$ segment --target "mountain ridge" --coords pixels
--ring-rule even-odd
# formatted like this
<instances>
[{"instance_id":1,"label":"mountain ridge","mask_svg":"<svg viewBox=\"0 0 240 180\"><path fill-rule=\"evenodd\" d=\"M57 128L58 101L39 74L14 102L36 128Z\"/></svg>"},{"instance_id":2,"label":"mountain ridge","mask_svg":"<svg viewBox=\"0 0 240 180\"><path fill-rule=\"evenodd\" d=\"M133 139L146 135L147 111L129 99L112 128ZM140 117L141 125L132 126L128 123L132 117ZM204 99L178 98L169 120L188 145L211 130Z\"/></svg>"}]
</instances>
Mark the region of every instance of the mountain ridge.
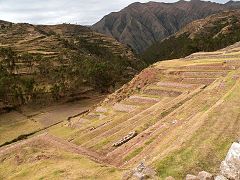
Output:
<instances>
[{"instance_id":1,"label":"mountain ridge","mask_svg":"<svg viewBox=\"0 0 240 180\"><path fill-rule=\"evenodd\" d=\"M220 11L231 9L238 8L240 7L240 3L234 1L223 4L219 4L214 2L209 2L197 0L193 0L191 1L180 1L173 3L167 3L155 2L151 1L147 3L139 3L139 2L131 4L118 12L114 12L109 14L105 16L98 22L92 26L94 30L113 37L119 41L131 47L137 53L142 52L153 43L163 39L178 31L181 28L194 20L203 18Z\"/></svg>"}]
</instances>

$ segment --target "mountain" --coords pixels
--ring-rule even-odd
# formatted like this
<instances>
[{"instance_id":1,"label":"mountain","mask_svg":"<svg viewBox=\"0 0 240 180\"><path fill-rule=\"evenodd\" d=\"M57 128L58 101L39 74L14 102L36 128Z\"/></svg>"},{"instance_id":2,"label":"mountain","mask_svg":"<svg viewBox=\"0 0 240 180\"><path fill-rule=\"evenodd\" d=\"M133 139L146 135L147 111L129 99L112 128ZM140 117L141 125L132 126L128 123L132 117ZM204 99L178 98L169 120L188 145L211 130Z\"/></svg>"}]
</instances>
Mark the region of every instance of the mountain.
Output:
<instances>
[{"instance_id":1,"label":"mountain","mask_svg":"<svg viewBox=\"0 0 240 180\"><path fill-rule=\"evenodd\" d=\"M149 64L162 60L178 58L184 57L189 55L195 52L204 51L212 51L220 49L230 45L236 42L240 41L240 10L233 10L231 11L227 11L212 15L204 19L194 21L186 26L175 34L159 42L155 43L151 46L142 54L142 58Z\"/></svg>"},{"instance_id":2,"label":"mountain","mask_svg":"<svg viewBox=\"0 0 240 180\"><path fill-rule=\"evenodd\" d=\"M240 3L238 2L231 1L225 4L220 4L208 1L193 0L189 1L185 1L181 0L181 1L174 3L162 3L158 2L138 3L134 3L120 11L111 13L92 26L95 31L111 36L117 39L118 41L128 45L137 53L141 53L145 50L156 41L159 41L173 34L182 28L189 23L195 20L199 19L204 18L210 15L224 10L234 9L240 7Z\"/></svg>"},{"instance_id":3,"label":"mountain","mask_svg":"<svg viewBox=\"0 0 240 180\"><path fill-rule=\"evenodd\" d=\"M240 1L235 1L231 0L224 5L231 7L235 7L240 6Z\"/></svg>"},{"instance_id":4,"label":"mountain","mask_svg":"<svg viewBox=\"0 0 240 180\"><path fill-rule=\"evenodd\" d=\"M219 173L219 167L232 143L238 139L240 134L239 130L240 124L239 112L240 102L240 42L226 48L213 52L199 52L185 58L159 62L145 69L133 78L132 80L89 111L83 114L76 115L61 123L46 129L36 131L27 135L28 139L19 141L19 137L0 147L0 179L49 179L137 179L134 177L147 177L151 179L166 179L169 175L178 180L184 179L188 173L195 174L201 171L207 171L213 174ZM11 119L3 121L0 117L2 123L0 134L1 142L8 140L10 135L20 137L26 137L20 134L22 129L29 129L34 128L22 122L26 119L15 122ZM38 118L30 116L28 120L33 124L41 123ZM237 148L231 162L239 162ZM234 165L228 172L237 173ZM44 122L53 121L53 116ZM16 131L12 132L13 127Z\"/></svg>"},{"instance_id":5,"label":"mountain","mask_svg":"<svg viewBox=\"0 0 240 180\"><path fill-rule=\"evenodd\" d=\"M43 25L34 25L23 23L16 24L4 21L0 21L0 65L1 69L0 76L0 99L14 104L22 104L31 101L41 102L41 100L57 99L74 94L80 94L88 89L104 92L120 86L127 81L144 66L144 63L135 57L131 50L110 37L95 32L85 26L67 24L47 26Z\"/></svg>"}]
</instances>

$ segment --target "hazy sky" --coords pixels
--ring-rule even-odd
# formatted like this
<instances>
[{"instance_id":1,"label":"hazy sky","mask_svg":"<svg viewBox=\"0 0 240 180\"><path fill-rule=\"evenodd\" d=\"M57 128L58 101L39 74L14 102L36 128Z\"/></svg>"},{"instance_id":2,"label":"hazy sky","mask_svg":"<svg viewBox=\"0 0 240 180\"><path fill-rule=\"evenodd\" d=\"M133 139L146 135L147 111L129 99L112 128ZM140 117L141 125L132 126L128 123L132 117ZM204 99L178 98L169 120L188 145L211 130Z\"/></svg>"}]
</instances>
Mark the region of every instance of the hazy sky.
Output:
<instances>
[{"instance_id":1,"label":"hazy sky","mask_svg":"<svg viewBox=\"0 0 240 180\"><path fill-rule=\"evenodd\" d=\"M131 3L138 1L130 0L0 0L0 19L9 21L14 22L26 22L36 24L45 24L70 23L76 23L84 25L90 25L98 21L105 15L109 13L114 11L118 11ZM177 0L155 0L162 2L174 2ZM216 2L224 3L229 0L213 0ZM143 2L147 2L150 0L137 0Z\"/></svg>"}]
</instances>

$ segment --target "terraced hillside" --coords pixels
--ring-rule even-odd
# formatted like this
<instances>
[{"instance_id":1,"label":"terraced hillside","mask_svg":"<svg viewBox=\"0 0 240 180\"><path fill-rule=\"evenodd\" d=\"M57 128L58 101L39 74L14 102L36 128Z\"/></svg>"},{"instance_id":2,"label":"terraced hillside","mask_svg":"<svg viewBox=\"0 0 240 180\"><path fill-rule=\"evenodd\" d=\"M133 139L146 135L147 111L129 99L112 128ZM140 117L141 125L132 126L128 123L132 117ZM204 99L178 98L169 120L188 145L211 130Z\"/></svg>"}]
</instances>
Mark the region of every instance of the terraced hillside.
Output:
<instances>
[{"instance_id":1,"label":"terraced hillside","mask_svg":"<svg viewBox=\"0 0 240 180\"><path fill-rule=\"evenodd\" d=\"M0 51L1 66L2 70L0 76L1 95L0 99L7 101L14 104L25 102L39 95L44 94L52 94L53 98L57 98L80 93L92 88L96 91L107 91L115 88L130 80L132 76L140 70L144 64L134 56L130 49L122 45L112 38L106 36L95 32L84 26L67 24L50 26L25 24L18 24L2 21L0 23ZM12 86L8 86L9 81L14 82ZM18 98L13 99L15 93ZM42 99L47 97L45 95ZM40 101L38 98L36 101Z\"/></svg>"},{"instance_id":2,"label":"terraced hillside","mask_svg":"<svg viewBox=\"0 0 240 180\"><path fill-rule=\"evenodd\" d=\"M108 178L121 179L126 170L131 169L144 160L146 164L155 169L159 178L163 179L170 175L178 179L183 179L187 173L195 174L203 169L214 174L218 172L218 168L232 142L239 136L240 121L239 116L240 95L240 42L229 47L212 53L195 53L185 58L157 63L144 70L130 82L114 93L109 96L93 110L85 114L71 119L48 130L48 142L56 147L60 143L65 150L69 149L70 153L80 154L108 167L115 167L116 174L108 174ZM21 178L34 176L31 172L21 171L28 163L23 160L16 171L11 170L17 165L11 165L11 169L4 169L9 161L7 157L13 158L19 151L16 147L31 147L31 143L27 145L24 141L0 149L2 159L0 167L2 177L13 176L21 174ZM70 178L75 168L71 169L63 167L60 174L54 172L47 168L46 172L50 175L61 178ZM6 149L15 147L15 150L11 155L7 153ZM49 163L47 159L34 162Z\"/></svg>"}]
</instances>

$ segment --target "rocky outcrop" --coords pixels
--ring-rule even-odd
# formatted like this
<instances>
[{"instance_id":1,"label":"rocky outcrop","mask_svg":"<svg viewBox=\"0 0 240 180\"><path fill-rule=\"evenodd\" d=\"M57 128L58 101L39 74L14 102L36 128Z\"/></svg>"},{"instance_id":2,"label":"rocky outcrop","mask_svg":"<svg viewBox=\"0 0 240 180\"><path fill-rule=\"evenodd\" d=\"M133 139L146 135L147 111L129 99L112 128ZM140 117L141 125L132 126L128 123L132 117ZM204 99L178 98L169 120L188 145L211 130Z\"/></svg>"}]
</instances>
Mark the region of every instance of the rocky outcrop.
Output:
<instances>
[{"instance_id":1,"label":"rocky outcrop","mask_svg":"<svg viewBox=\"0 0 240 180\"><path fill-rule=\"evenodd\" d=\"M235 142L236 143L233 143L225 159L221 164L220 170L222 175L229 179L239 180L240 178L240 144Z\"/></svg>"},{"instance_id":2,"label":"rocky outcrop","mask_svg":"<svg viewBox=\"0 0 240 180\"><path fill-rule=\"evenodd\" d=\"M238 142L234 142L230 148L224 161L222 161L220 168L220 174L215 177L212 174L205 171L200 172L198 175L198 176L188 174L186 177L186 180L240 180L240 145L239 140Z\"/></svg>"},{"instance_id":3,"label":"rocky outcrop","mask_svg":"<svg viewBox=\"0 0 240 180\"><path fill-rule=\"evenodd\" d=\"M212 174L205 171L201 171L197 176L188 174L186 177L186 180L214 180L214 176Z\"/></svg>"},{"instance_id":4,"label":"rocky outcrop","mask_svg":"<svg viewBox=\"0 0 240 180\"><path fill-rule=\"evenodd\" d=\"M215 180L229 180L227 178L221 175L219 175L215 177Z\"/></svg>"},{"instance_id":5,"label":"rocky outcrop","mask_svg":"<svg viewBox=\"0 0 240 180\"><path fill-rule=\"evenodd\" d=\"M141 162L137 167L124 174L122 180L136 179L137 180L153 179L157 179L155 170L145 165L144 162Z\"/></svg>"}]
</instances>

